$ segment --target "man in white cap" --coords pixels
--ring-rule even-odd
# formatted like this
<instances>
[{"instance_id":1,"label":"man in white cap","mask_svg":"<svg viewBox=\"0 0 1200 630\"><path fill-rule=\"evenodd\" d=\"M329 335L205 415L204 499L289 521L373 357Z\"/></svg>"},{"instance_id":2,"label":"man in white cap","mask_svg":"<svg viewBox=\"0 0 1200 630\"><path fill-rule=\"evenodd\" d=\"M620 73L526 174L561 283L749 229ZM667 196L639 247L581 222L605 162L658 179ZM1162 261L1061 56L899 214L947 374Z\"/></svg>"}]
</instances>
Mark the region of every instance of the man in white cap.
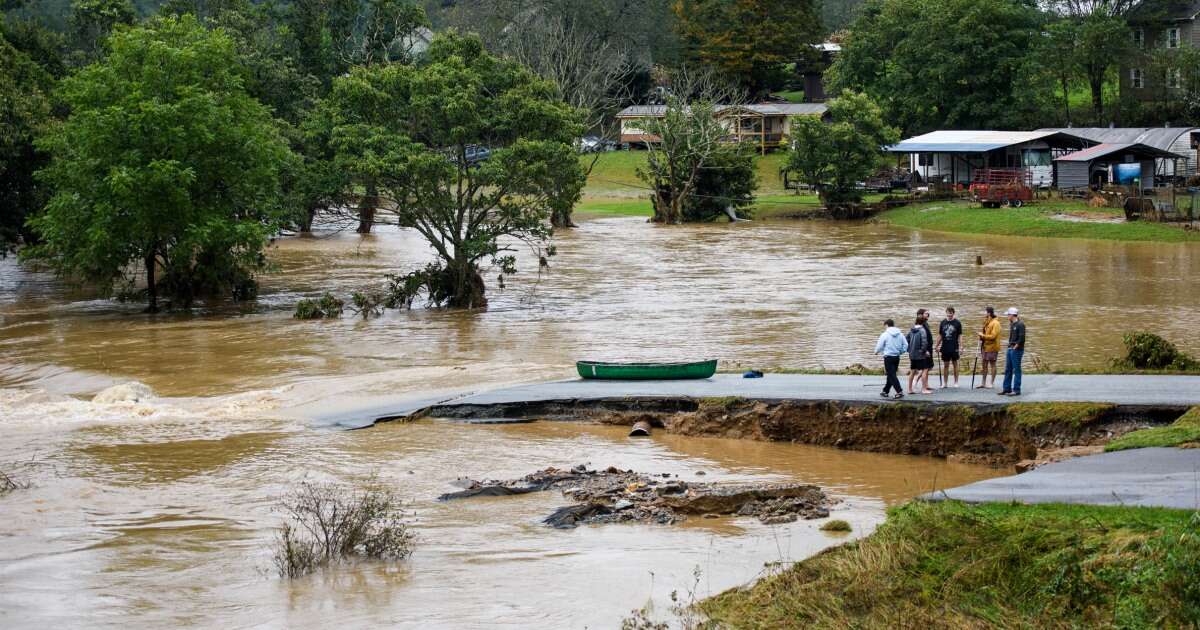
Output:
<instances>
[{"instance_id":1,"label":"man in white cap","mask_svg":"<svg viewBox=\"0 0 1200 630\"><path fill-rule=\"evenodd\" d=\"M1010 334L1006 356L1005 376L1002 390L998 395L1009 396L1019 396L1021 392L1022 369L1021 364L1026 343L1026 325L1020 318L1018 308L1011 307L1005 312L1010 322Z\"/></svg>"}]
</instances>

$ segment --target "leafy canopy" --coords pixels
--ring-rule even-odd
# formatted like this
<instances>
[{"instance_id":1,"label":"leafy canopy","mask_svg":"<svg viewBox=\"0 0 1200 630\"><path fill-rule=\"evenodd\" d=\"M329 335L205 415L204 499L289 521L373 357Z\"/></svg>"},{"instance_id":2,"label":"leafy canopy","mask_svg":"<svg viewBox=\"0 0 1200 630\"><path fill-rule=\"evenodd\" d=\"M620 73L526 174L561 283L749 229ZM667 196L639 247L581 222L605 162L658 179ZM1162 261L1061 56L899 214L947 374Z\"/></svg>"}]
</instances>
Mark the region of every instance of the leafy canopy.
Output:
<instances>
[{"instance_id":1,"label":"leafy canopy","mask_svg":"<svg viewBox=\"0 0 1200 630\"><path fill-rule=\"evenodd\" d=\"M823 31L818 2L811 0L675 0L673 7L684 46L696 60L719 69L729 77L736 79L755 93L765 91L785 66L809 59L813 52L811 45L820 42Z\"/></svg>"},{"instance_id":2,"label":"leafy canopy","mask_svg":"<svg viewBox=\"0 0 1200 630\"><path fill-rule=\"evenodd\" d=\"M812 116L795 117L791 122L793 146L788 156L787 168L799 174L805 182L819 190L825 200L835 202L861 200L856 184L877 172L883 146L899 141L899 131L885 123L881 109L866 95L853 92L845 92L829 104L829 123Z\"/></svg>"},{"instance_id":3,"label":"leafy canopy","mask_svg":"<svg viewBox=\"0 0 1200 630\"><path fill-rule=\"evenodd\" d=\"M5 254L21 240L30 236L24 226L25 218L41 206L45 197L43 189L34 178L34 172L46 163L45 154L34 149L34 139L50 122L52 77L26 54L14 47L0 34L0 255Z\"/></svg>"},{"instance_id":4,"label":"leafy canopy","mask_svg":"<svg viewBox=\"0 0 1200 630\"><path fill-rule=\"evenodd\" d=\"M554 210L572 207L579 198L585 178L572 144L581 131L577 111L558 100L555 86L515 63L487 54L478 38L450 34L437 36L420 64L359 67L335 81L327 104L338 164L353 177L354 185L378 191L381 208L395 212L399 225L419 231L433 249L439 262L422 273L431 302L466 308L486 306L480 267L490 262L499 267L502 276L515 272L515 246L525 242L541 257L551 235L547 220ZM490 157L477 161L478 147L490 149Z\"/></svg>"},{"instance_id":5,"label":"leafy canopy","mask_svg":"<svg viewBox=\"0 0 1200 630\"><path fill-rule=\"evenodd\" d=\"M231 291L245 296L254 272L264 265L262 251L279 217L279 173L292 157L267 109L245 92L243 71L230 37L221 30L208 31L191 16L157 18L140 27L119 31L110 38L108 56L63 81L61 93L72 114L41 139L38 146L52 154L52 163L39 175L56 190L43 213L30 223L44 241L28 253L45 260L62 273L111 288L121 280L131 283L130 264L141 264L146 273L151 310L157 307L156 271L162 269L166 293L185 306L197 295Z\"/></svg>"},{"instance_id":6,"label":"leafy canopy","mask_svg":"<svg viewBox=\"0 0 1200 630\"><path fill-rule=\"evenodd\" d=\"M833 91L851 89L864 92L881 105L888 120L899 126L907 135L937 128L980 129L1036 127L1045 113L1045 91L1030 85L1029 54L1041 30L1042 15L1031 3L1008 0L869 0L853 23L828 76Z\"/></svg>"}]
</instances>

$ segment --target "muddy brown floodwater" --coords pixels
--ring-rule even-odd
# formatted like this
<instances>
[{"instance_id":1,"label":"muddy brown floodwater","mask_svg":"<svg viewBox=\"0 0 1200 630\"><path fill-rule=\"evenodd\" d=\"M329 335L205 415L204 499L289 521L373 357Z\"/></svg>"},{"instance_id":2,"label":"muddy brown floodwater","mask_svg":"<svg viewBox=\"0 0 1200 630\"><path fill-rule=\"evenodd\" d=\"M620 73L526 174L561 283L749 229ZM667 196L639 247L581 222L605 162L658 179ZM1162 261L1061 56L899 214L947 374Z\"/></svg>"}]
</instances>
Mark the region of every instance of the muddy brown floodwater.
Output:
<instances>
[{"instance_id":1,"label":"muddy brown floodwater","mask_svg":"<svg viewBox=\"0 0 1200 630\"><path fill-rule=\"evenodd\" d=\"M659 228L634 219L593 220L561 238L553 269L539 279L518 276L485 313L396 312L377 319L304 322L289 317L296 299L328 290L342 295L428 259L424 246L410 234L387 228L366 239L348 233L279 241L259 302L149 318L134 307L78 293L9 259L0 261L0 463L32 480L35 486L0 498L0 627L175 626L613 627L629 610L691 585L699 568L698 595L750 581L769 563L799 559L843 539L818 531L821 520L766 527L753 518L693 519L681 526L615 525L551 531L539 519L568 502L555 492L445 504L434 501L456 477L511 478L549 466L614 466L699 481L793 480L818 484L845 500L832 511L863 535L883 519L883 508L925 491L994 476L999 471L924 458L856 453L789 445L662 435L631 441L621 428L562 423L481 426L431 420L351 432L320 431L286 409L333 400L471 389L567 375L574 360L712 357L758 367L837 367L869 361L878 320L953 303L974 328L979 307L1018 305L1028 314L1030 349L1049 366L1093 366L1119 351L1121 330L1151 329L1198 353L1192 324L1200 282L1200 247L929 235L882 226L787 222ZM277 498L302 479L359 481L375 474L408 498L420 544L410 561L393 565L343 565L301 580L281 581L268 573Z\"/></svg>"}]
</instances>

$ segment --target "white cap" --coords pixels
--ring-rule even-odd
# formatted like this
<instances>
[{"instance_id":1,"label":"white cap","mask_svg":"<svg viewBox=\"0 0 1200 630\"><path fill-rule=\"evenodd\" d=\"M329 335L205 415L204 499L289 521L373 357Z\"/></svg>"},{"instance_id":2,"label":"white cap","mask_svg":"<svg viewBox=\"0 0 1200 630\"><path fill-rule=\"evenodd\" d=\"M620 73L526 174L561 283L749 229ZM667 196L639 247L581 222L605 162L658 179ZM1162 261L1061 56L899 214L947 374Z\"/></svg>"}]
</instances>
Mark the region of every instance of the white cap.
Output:
<instances>
[{"instance_id":1,"label":"white cap","mask_svg":"<svg viewBox=\"0 0 1200 630\"><path fill-rule=\"evenodd\" d=\"M1019 310L1015 307L1011 307L1005 312L1006 316L1018 316L1019 314Z\"/></svg>"}]
</instances>

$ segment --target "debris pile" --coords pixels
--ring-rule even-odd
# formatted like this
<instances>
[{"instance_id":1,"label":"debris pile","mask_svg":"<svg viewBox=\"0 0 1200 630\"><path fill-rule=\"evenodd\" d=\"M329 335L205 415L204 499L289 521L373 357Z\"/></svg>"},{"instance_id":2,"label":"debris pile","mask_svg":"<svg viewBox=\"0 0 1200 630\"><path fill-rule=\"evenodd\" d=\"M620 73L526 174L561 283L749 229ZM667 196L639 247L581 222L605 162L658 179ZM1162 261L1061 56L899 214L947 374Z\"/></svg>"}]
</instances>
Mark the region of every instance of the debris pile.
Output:
<instances>
[{"instance_id":1,"label":"debris pile","mask_svg":"<svg viewBox=\"0 0 1200 630\"><path fill-rule=\"evenodd\" d=\"M670 524L678 523L690 516L752 516L767 524L794 522L797 518L814 519L827 517L832 501L816 485L780 483L698 483L683 481L666 474L654 476L613 468L593 470L581 465L569 470L548 468L514 480L462 480L463 490L440 496L440 501L486 496L504 496L556 490L577 503L557 510L542 522L557 528L571 528L580 524L631 522Z\"/></svg>"}]
</instances>

